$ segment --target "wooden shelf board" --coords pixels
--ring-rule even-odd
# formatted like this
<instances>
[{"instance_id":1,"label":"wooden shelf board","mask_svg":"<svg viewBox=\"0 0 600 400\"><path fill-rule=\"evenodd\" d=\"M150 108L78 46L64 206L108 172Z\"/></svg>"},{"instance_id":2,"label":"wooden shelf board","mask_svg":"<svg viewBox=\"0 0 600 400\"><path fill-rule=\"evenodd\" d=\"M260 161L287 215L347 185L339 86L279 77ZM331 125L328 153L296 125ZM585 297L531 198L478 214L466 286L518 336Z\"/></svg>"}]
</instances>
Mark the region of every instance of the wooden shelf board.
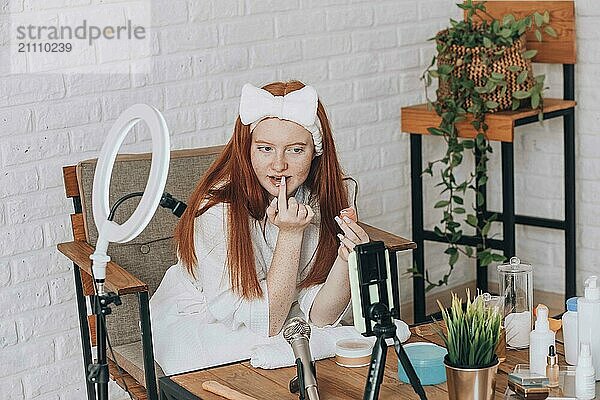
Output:
<instances>
[{"instance_id":1,"label":"wooden shelf board","mask_svg":"<svg viewBox=\"0 0 600 400\"><path fill-rule=\"evenodd\" d=\"M524 118L537 115L538 111L530 109L522 109L514 111L505 111L486 115L486 122L489 127L487 136L489 140L497 141L510 142L514 141L514 129L515 121ZM401 111L401 132L420 134L429 134L426 128L439 126L441 119L433 109L429 110L426 103L402 108ZM544 113L563 110L575 107L576 101L548 98L544 100ZM460 137L469 138L475 137L477 132L471 124L472 119L468 118L457 125Z\"/></svg>"}]
</instances>

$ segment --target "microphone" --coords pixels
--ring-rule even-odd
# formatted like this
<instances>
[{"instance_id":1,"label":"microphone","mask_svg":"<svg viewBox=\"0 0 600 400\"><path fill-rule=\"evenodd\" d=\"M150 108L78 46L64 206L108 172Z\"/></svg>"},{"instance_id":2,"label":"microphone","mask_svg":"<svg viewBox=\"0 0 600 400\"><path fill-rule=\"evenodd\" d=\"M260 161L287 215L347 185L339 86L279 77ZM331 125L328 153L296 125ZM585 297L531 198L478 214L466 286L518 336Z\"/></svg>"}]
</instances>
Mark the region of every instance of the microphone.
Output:
<instances>
[{"instance_id":1,"label":"microphone","mask_svg":"<svg viewBox=\"0 0 600 400\"><path fill-rule=\"evenodd\" d=\"M283 331L283 335L286 340L292 347L296 360L300 360L302 368L302 374L303 378L301 384L303 384L308 400L319 400L316 378L312 365L312 357L310 352L309 341L311 330L309 324L300 317L293 317L285 324Z\"/></svg>"}]
</instances>

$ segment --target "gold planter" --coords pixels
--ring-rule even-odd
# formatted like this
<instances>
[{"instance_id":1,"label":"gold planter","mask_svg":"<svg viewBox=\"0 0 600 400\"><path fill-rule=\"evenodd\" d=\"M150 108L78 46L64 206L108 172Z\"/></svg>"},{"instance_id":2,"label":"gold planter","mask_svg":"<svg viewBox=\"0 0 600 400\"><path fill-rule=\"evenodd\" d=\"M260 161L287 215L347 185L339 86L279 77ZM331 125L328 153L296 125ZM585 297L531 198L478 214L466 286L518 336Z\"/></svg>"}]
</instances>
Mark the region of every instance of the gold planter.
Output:
<instances>
[{"instance_id":1,"label":"gold planter","mask_svg":"<svg viewBox=\"0 0 600 400\"><path fill-rule=\"evenodd\" d=\"M446 371L449 400L494 400L496 381L496 375L499 363L497 359L494 364L490 366L482 368L459 368L448 365L446 361L444 362Z\"/></svg>"}]
</instances>

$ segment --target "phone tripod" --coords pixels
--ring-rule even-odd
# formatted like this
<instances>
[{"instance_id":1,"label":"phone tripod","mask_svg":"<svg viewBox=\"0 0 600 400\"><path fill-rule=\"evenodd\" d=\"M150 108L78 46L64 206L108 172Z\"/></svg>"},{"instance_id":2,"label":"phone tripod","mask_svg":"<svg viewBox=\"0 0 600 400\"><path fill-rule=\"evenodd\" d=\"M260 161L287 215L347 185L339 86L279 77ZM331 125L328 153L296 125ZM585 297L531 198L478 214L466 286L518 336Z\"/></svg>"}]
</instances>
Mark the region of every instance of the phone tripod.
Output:
<instances>
[{"instance_id":1,"label":"phone tripod","mask_svg":"<svg viewBox=\"0 0 600 400\"><path fill-rule=\"evenodd\" d=\"M396 326L393 322L391 313L386 305L378 302L369 306L369 318L376 323L371 331L377 338L373 348L365 389L363 400L374 400L378 399L380 388L383 378L387 356L387 346L386 339L393 338L395 350L398 358L408 376L415 393L423 400L427 399L425 392L417 375L401 343L396 334Z\"/></svg>"}]
</instances>

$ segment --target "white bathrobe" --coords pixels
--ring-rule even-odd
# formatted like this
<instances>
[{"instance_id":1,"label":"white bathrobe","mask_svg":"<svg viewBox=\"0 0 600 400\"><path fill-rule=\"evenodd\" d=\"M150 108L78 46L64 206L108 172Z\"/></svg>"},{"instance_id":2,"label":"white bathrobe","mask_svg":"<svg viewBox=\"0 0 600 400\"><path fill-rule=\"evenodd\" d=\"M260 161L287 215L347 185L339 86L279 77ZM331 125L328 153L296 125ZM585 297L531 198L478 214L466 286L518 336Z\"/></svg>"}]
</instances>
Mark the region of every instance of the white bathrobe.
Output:
<instances>
[{"instance_id":1,"label":"white bathrobe","mask_svg":"<svg viewBox=\"0 0 600 400\"><path fill-rule=\"evenodd\" d=\"M269 314L266 278L277 239L278 227L267 221L263 232L258 221L251 219L251 240L253 244L257 276L264 295L261 299L251 300L243 299L232 291L226 264L228 229L227 205L220 202L195 219L194 238L196 255L198 262L194 279L179 262L168 269L160 285L150 300L151 318L155 358L166 374L169 375L250 358L251 348L268 342ZM319 218L317 214L314 220L305 230L302 244L299 270L297 281L301 281L310 271L318 242L319 232ZM298 291L297 301L304 318L308 320L308 314L322 284ZM295 197L302 203L306 202L307 193L300 188Z\"/></svg>"}]
</instances>

